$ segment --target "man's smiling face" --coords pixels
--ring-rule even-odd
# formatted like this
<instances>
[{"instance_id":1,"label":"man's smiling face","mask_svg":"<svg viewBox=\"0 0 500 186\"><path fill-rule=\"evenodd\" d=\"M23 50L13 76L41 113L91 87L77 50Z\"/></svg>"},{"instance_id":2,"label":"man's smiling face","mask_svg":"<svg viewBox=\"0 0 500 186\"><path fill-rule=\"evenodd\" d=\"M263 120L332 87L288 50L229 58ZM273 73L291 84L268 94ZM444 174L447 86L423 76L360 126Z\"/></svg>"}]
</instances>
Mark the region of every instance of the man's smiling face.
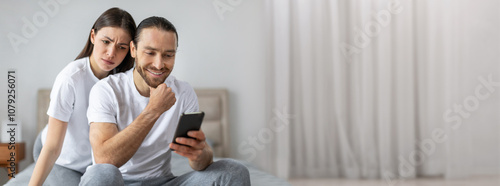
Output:
<instances>
[{"instance_id":1,"label":"man's smiling face","mask_svg":"<svg viewBox=\"0 0 500 186\"><path fill-rule=\"evenodd\" d=\"M136 62L136 69L148 86L155 88L166 80L172 71L175 63L175 57L177 46L177 42L175 33L158 29L154 27L150 28L147 28L142 31L139 37L140 38L136 46L132 44L132 57L134 57Z\"/></svg>"}]
</instances>

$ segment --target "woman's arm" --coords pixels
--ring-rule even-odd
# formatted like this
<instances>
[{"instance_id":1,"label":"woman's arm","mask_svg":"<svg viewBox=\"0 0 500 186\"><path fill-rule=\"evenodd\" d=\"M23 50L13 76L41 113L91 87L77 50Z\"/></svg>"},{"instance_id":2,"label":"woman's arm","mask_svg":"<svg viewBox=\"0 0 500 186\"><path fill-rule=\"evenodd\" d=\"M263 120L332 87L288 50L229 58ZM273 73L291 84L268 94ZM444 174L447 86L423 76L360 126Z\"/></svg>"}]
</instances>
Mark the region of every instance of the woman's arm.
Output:
<instances>
[{"instance_id":1,"label":"woman's arm","mask_svg":"<svg viewBox=\"0 0 500 186\"><path fill-rule=\"evenodd\" d=\"M53 167L54 163L58 158L60 154L64 140L68 123L59 120L51 117L49 117L47 136L39 157L37 161L32 175L29 184L31 186L42 185L45 180Z\"/></svg>"}]
</instances>

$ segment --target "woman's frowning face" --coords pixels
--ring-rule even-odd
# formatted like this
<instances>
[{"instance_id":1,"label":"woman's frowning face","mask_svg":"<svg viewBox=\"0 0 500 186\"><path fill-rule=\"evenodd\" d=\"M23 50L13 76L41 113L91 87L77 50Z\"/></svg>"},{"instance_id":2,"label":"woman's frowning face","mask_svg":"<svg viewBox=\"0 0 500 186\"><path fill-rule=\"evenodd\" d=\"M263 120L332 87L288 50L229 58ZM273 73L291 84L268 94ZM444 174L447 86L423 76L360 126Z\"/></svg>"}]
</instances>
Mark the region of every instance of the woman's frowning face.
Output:
<instances>
[{"instance_id":1,"label":"woman's frowning face","mask_svg":"<svg viewBox=\"0 0 500 186\"><path fill-rule=\"evenodd\" d=\"M123 29L119 27L104 27L96 32L92 29L91 36L91 40L94 45L93 47L93 51L90 57L94 62L99 69L98 71L104 71L108 72L120 65L123 60L126 56L129 51L130 43L132 37Z\"/></svg>"}]
</instances>

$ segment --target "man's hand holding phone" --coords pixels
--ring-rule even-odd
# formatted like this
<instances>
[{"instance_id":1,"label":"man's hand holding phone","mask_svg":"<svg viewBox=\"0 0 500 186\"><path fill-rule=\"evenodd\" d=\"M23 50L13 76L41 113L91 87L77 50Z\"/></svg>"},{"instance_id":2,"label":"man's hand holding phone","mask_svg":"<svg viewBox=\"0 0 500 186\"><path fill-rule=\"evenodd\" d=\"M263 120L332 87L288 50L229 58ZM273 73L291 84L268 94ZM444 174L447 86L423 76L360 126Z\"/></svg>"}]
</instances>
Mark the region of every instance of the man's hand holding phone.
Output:
<instances>
[{"instance_id":1,"label":"man's hand holding phone","mask_svg":"<svg viewBox=\"0 0 500 186\"><path fill-rule=\"evenodd\" d=\"M196 112L192 113L183 113L180 118L174 135L173 142L168 146L179 155L189 158L190 162L198 162L202 161L207 158L206 153L211 150L206 143L206 139L204 133L200 130L201 126L204 116L204 112ZM205 151L205 157L203 156Z\"/></svg>"},{"instance_id":2,"label":"man's hand holding phone","mask_svg":"<svg viewBox=\"0 0 500 186\"><path fill-rule=\"evenodd\" d=\"M171 143L169 147L173 150L178 154L187 158L192 161L200 161L201 159L201 155L203 154L203 150L205 149L207 145L205 141L206 139L204 133L200 130L197 131L193 130L187 133L187 134L190 138L183 137L179 137L175 138L175 143Z\"/></svg>"}]
</instances>

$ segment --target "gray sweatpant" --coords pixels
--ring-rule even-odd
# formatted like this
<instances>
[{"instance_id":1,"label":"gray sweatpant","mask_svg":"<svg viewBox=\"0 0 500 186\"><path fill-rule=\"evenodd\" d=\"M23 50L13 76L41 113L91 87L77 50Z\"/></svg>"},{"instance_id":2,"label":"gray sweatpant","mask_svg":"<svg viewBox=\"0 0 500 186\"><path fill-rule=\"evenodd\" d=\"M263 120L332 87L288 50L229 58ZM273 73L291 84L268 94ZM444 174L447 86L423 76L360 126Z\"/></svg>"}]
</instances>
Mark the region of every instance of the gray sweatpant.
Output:
<instances>
[{"instance_id":1,"label":"gray sweatpant","mask_svg":"<svg viewBox=\"0 0 500 186\"><path fill-rule=\"evenodd\" d=\"M193 171L177 177L168 177L143 180L127 180L123 178L119 170L115 166L108 164L97 164L92 166L83 174L77 171L55 164L53 168L45 181L44 185L62 185L66 186L79 184L84 186L113 185L163 185L161 186L171 185L250 185L250 178L248 170L243 164L231 159L224 159L213 163L203 171ZM33 154L36 163L42 148L40 133L37 138L34 145Z\"/></svg>"},{"instance_id":2,"label":"gray sweatpant","mask_svg":"<svg viewBox=\"0 0 500 186\"><path fill-rule=\"evenodd\" d=\"M80 183L81 186L114 186L125 185L129 186L150 185L154 186L183 185L229 185L246 186L250 185L250 177L248 169L240 163L234 160L228 159L220 160L213 163L203 171L192 171L177 177L162 177L144 180L128 180L123 178L118 168L110 164L97 164L90 167L83 176Z\"/></svg>"}]
</instances>

